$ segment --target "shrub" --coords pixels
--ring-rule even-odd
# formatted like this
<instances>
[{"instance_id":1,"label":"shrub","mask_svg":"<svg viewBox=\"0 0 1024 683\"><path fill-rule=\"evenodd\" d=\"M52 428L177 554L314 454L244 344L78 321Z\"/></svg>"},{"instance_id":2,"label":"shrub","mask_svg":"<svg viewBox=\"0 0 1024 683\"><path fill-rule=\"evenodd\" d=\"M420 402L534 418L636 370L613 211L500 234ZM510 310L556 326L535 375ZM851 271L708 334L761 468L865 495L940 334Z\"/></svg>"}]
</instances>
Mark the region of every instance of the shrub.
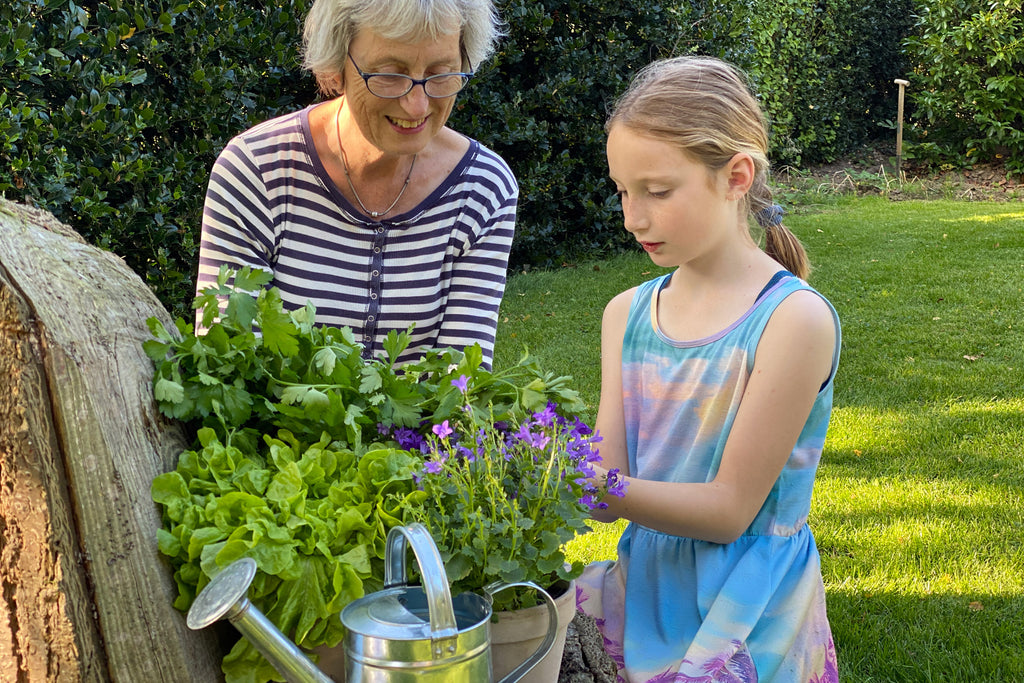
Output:
<instances>
[{"instance_id":1,"label":"shrub","mask_svg":"<svg viewBox=\"0 0 1024 683\"><path fill-rule=\"evenodd\" d=\"M750 0L738 3L724 3L740 10L730 14L724 6L714 15L729 23L725 32L731 39L716 38L706 41L718 47L720 56L740 65L748 72L771 122L770 150L775 163L796 165L831 161L880 133L885 120L895 111L895 78L906 76L907 62L901 51L903 39L912 25L911 0Z\"/></svg>"},{"instance_id":2,"label":"shrub","mask_svg":"<svg viewBox=\"0 0 1024 683\"><path fill-rule=\"evenodd\" d=\"M771 121L771 154L775 163L796 164L832 160L879 133L885 118L895 111L895 78L906 76L906 61L899 50L911 23L910 0L684 0L671 3L596 2L589 0L507 0L498 4L512 29L495 60L481 69L481 77L462 97L453 118L454 126L501 152L516 172L522 192L513 263L549 266L630 246L606 172L603 125L608 108L638 69L657 58L687 53L711 54L733 61L747 71Z\"/></svg>"},{"instance_id":3,"label":"shrub","mask_svg":"<svg viewBox=\"0 0 1024 683\"><path fill-rule=\"evenodd\" d=\"M917 0L918 31L906 41L908 52L915 65L908 97L913 105L913 125L908 132L908 151L919 157L956 162L1005 158L1008 170L1024 175L1024 54L1024 11L1019 0Z\"/></svg>"},{"instance_id":4,"label":"shrub","mask_svg":"<svg viewBox=\"0 0 1024 683\"><path fill-rule=\"evenodd\" d=\"M491 146L507 160L519 180L521 193L517 235L513 247L513 263L549 266L602 251L614 251L633 241L623 232L614 187L607 178L603 127L611 101L624 90L631 76L648 62L673 53L684 34L677 14L658 3L637 3L626 0L498 0L499 12L511 28L494 59L480 70L480 78L463 93L452 118L453 127Z\"/></svg>"},{"instance_id":5,"label":"shrub","mask_svg":"<svg viewBox=\"0 0 1024 683\"><path fill-rule=\"evenodd\" d=\"M299 68L301 24L312 0L159 3L154 0L8 0L0 9L0 194L47 209L91 242L118 253L149 284L173 314L185 316L193 294L203 199L210 167L230 137L267 118L308 105L317 98L314 80ZM479 67L479 77L459 97L451 125L503 154L522 186L519 225L511 264L549 266L617 251L633 244L624 231L605 163L603 126L608 108L638 69L657 58L684 53L716 54L736 62L749 72L772 121L772 155L780 163L832 160L871 133L892 101L892 78L904 73L898 49L910 0L682 0L642 3L621 0L496 0L509 31L494 59Z\"/></svg>"},{"instance_id":6,"label":"shrub","mask_svg":"<svg viewBox=\"0 0 1024 683\"><path fill-rule=\"evenodd\" d=\"M198 229L208 173L217 154L231 136L267 117L307 102L316 88L297 68L295 42L308 0L280 0L274 3L206 3L184 0L175 5L150 0L128 3L117 0L76 4L75 0L10 0L0 6L0 144L0 191L10 199L44 207L93 243L116 252L151 286L166 306L179 313L194 294Z\"/></svg>"}]
</instances>

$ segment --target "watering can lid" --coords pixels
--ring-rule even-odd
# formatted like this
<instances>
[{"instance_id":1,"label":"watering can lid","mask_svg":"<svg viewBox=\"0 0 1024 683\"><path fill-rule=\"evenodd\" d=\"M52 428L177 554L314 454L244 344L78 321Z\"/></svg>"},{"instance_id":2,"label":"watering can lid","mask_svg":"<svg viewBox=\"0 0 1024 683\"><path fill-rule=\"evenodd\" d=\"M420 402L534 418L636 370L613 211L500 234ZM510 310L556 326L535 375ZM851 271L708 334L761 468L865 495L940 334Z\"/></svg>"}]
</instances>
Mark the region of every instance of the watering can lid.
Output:
<instances>
[{"instance_id":1,"label":"watering can lid","mask_svg":"<svg viewBox=\"0 0 1024 683\"><path fill-rule=\"evenodd\" d=\"M431 630L428 599L422 588L399 586L368 595L350 603L341 610L341 623L351 636L401 641L420 640L430 640L439 636L452 636L461 632L456 630L439 632ZM490 616L490 604L476 593L462 593L453 602L455 619L459 628L471 630L486 622Z\"/></svg>"},{"instance_id":2,"label":"watering can lid","mask_svg":"<svg viewBox=\"0 0 1024 683\"><path fill-rule=\"evenodd\" d=\"M431 639L429 616L424 602L418 600L419 608L408 599L421 589L416 588L396 587L378 592L355 601L344 608L341 617L345 628L360 635L391 640L408 640Z\"/></svg>"}]
</instances>

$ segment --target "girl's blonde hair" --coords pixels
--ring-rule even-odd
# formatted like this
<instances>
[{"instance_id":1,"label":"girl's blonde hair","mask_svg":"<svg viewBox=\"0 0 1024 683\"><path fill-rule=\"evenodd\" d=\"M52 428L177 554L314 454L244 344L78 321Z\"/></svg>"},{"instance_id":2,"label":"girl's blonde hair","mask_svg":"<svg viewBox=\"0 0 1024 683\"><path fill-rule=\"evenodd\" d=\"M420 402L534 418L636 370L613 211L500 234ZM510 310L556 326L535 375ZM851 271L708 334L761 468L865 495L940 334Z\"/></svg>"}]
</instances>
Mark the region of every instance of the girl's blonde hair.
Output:
<instances>
[{"instance_id":1,"label":"girl's blonde hair","mask_svg":"<svg viewBox=\"0 0 1024 683\"><path fill-rule=\"evenodd\" d=\"M755 179L744 200L749 215L756 217L765 230L765 251L798 277L806 278L811 270L805 251L799 240L781 222L781 207L774 206L768 180L770 164L767 156L768 142L767 122L743 72L731 64L712 57L684 56L654 62L641 70L614 107L605 127L607 132L615 125L622 125L637 133L671 144L695 161L714 171L721 169L738 153L747 153L755 164Z\"/></svg>"},{"instance_id":2,"label":"girl's blonde hair","mask_svg":"<svg viewBox=\"0 0 1024 683\"><path fill-rule=\"evenodd\" d=\"M344 69L350 43L360 29L369 29L388 39L436 39L444 35L453 25L459 27L464 71L476 68L492 53L501 28L492 0L316 0L305 20L303 39L303 66L315 75L321 91L328 95L341 94L338 76Z\"/></svg>"}]
</instances>

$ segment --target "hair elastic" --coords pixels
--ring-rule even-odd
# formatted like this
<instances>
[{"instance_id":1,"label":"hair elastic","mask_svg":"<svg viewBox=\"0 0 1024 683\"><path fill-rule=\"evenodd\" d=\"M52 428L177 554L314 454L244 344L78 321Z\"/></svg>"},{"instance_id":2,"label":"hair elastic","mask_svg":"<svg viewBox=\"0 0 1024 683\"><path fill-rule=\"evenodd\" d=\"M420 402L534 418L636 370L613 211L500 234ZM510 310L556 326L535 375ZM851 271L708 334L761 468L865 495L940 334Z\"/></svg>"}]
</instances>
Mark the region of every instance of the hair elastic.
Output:
<instances>
[{"instance_id":1,"label":"hair elastic","mask_svg":"<svg viewBox=\"0 0 1024 683\"><path fill-rule=\"evenodd\" d=\"M783 216L785 212L782 206L775 203L756 212L755 217L758 224L763 228L767 229L771 227L776 227L782 224Z\"/></svg>"}]
</instances>

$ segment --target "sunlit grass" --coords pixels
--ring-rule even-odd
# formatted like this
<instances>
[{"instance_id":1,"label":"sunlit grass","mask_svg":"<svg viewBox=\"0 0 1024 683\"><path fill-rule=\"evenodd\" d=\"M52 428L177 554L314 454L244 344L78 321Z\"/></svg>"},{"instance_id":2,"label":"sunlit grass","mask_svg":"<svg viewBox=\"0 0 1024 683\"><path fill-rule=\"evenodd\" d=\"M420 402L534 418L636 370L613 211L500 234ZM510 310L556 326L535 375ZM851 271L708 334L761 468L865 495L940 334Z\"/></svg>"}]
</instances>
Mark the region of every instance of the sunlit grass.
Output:
<instances>
[{"instance_id":1,"label":"sunlit grass","mask_svg":"<svg viewBox=\"0 0 1024 683\"><path fill-rule=\"evenodd\" d=\"M835 304L843 324L842 360L836 382L835 406L809 519L822 555L830 615L844 683L876 681L1024 682L1024 301L1024 214L1017 204L950 202L897 202L871 197L841 198L814 211L787 217L787 223L806 245L815 269L810 281ZM499 326L496 366L513 361L527 345L549 370L572 375L593 416L599 394L599 337L602 308L613 295L661 272L641 253L556 271L513 276L510 282ZM622 524L603 525L568 545L569 556L585 561L613 559Z\"/></svg>"}]
</instances>

